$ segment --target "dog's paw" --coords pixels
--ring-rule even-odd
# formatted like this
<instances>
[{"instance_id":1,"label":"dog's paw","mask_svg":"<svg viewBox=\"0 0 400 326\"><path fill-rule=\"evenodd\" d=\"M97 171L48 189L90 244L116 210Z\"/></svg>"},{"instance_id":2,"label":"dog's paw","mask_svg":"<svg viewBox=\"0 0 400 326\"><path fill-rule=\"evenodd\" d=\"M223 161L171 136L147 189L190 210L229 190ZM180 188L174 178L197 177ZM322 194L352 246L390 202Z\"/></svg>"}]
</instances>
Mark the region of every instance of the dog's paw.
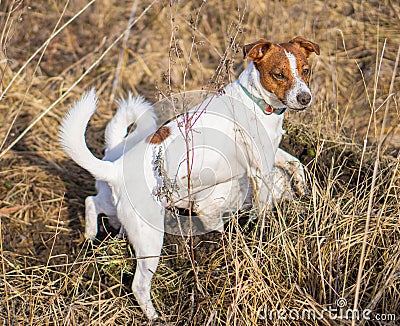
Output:
<instances>
[{"instance_id":1,"label":"dog's paw","mask_svg":"<svg viewBox=\"0 0 400 326\"><path fill-rule=\"evenodd\" d=\"M85 232L85 236L84 234L86 240L91 240L91 241L95 240L97 233L97 229L92 229L86 228Z\"/></svg>"},{"instance_id":2,"label":"dog's paw","mask_svg":"<svg viewBox=\"0 0 400 326\"><path fill-rule=\"evenodd\" d=\"M309 189L306 181L305 172L305 168L301 163L297 162L288 162L288 163L293 165L291 169L290 168L291 175L291 179L293 191L299 196L303 196L309 194Z\"/></svg>"},{"instance_id":3,"label":"dog's paw","mask_svg":"<svg viewBox=\"0 0 400 326\"><path fill-rule=\"evenodd\" d=\"M299 196L307 195L308 191L305 174L305 169L303 165L297 160L293 160L275 164L274 171L274 185L273 192L276 198L286 200L291 200Z\"/></svg>"}]
</instances>

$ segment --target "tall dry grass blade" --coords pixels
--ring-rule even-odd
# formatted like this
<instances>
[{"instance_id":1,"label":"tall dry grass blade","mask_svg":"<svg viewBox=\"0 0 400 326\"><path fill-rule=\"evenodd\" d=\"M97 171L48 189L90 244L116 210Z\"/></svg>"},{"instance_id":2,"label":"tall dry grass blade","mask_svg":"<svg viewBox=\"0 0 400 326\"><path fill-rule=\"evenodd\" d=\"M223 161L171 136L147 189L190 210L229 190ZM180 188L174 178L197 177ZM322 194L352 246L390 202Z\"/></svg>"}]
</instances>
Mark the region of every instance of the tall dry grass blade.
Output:
<instances>
[{"instance_id":1,"label":"tall dry grass blade","mask_svg":"<svg viewBox=\"0 0 400 326\"><path fill-rule=\"evenodd\" d=\"M58 28L59 25L64 16L69 3L67 0L64 6L63 10L58 19L51 33L52 36L45 42L38 59L36 64L33 70L32 76L35 76L37 72L42 61L44 55L50 43L50 40L61 31L69 25L66 24L59 29ZM19 108L14 116L14 118L11 122L9 128L6 133L0 146L0 151L1 151L20 113L25 102L26 97L32 87L33 79L29 84L24 93L21 103L19 104ZM3 97L7 89L0 95L0 102ZM12 79L8 86L12 86L13 80ZM32 55L25 64L34 57ZM14 77L18 76L19 71Z\"/></svg>"},{"instance_id":2,"label":"tall dry grass blade","mask_svg":"<svg viewBox=\"0 0 400 326\"><path fill-rule=\"evenodd\" d=\"M387 101L386 104L384 118L382 125L378 142L376 155L371 183L367 212L367 217L365 223L359 266L357 275L355 296L354 297L353 309L358 309L358 303L362 279L366 257L367 242L369 235L369 230L373 206L375 193L375 189L378 173L384 136L387 117L388 116L389 106L390 101ZM400 54L400 46L399 46L393 71L391 82L390 84L388 98L393 97L393 90L398 67L399 60ZM355 318L352 322L352 326L355 326L356 321Z\"/></svg>"},{"instance_id":3,"label":"tall dry grass blade","mask_svg":"<svg viewBox=\"0 0 400 326\"><path fill-rule=\"evenodd\" d=\"M7 319L8 325L11 325L11 316L9 302L9 296L8 283L6 277L6 270L5 261L3 257L4 254L3 249L3 233L2 231L3 227L2 218L0 218L0 251L1 259L2 273L4 293L5 298L5 302L7 314Z\"/></svg>"},{"instance_id":4,"label":"tall dry grass blade","mask_svg":"<svg viewBox=\"0 0 400 326\"><path fill-rule=\"evenodd\" d=\"M128 26L126 34L125 34L120 53L113 83L110 98L110 104L114 102L116 89L117 88L124 59L127 48L127 44L128 42L131 29L131 25L136 14L137 7L138 3L138 0L135 0L132 6L132 7L128 23Z\"/></svg>"},{"instance_id":5,"label":"tall dry grass blade","mask_svg":"<svg viewBox=\"0 0 400 326\"><path fill-rule=\"evenodd\" d=\"M26 68L30 63L42 50L46 48L51 41L56 37L68 26L74 21L92 5L96 0L92 0L87 4L80 10L70 19L64 24L44 42L26 61L17 72L11 80L0 96L0 102L4 97L5 95L11 87L15 82L16 80Z\"/></svg>"},{"instance_id":6,"label":"tall dry grass blade","mask_svg":"<svg viewBox=\"0 0 400 326\"><path fill-rule=\"evenodd\" d=\"M125 35L129 30L131 28L137 23L158 0L153 0L142 12L137 19L134 20L129 28L118 36L111 44L110 46L106 48L102 54L90 66L64 93L61 97L60 97L54 102L35 119L23 130L15 140L11 142L11 144L0 153L0 159L12 148L45 116L57 105L70 93L72 89L78 85L105 57L114 47ZM7 91L5 90L3 94Z\"/></svg>"}]
</instances>

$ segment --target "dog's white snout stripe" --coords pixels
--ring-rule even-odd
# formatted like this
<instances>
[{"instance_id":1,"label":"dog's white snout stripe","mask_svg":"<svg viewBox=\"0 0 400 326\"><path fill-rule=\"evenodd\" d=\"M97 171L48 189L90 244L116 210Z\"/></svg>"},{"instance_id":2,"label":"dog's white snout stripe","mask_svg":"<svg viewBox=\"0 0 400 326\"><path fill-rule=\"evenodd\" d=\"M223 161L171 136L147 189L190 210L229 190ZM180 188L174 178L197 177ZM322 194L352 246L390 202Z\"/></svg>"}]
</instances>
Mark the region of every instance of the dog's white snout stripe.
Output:
<instances>
[{"instance_id":1,"label":"dog's white snout stripe","mask_svg":"<svg viewBox=\"0 0 400 326\"><path fill-rule=\"evenodd\" d=\"M310 89L304 81L299 75L297 69L297 61L295 55L285 50L286 57L287 56L294 81L295 81L292 87L289 91L287 95L287 102L289 107L295 108L299 108L309 104L312 99L312 95ZM304 98L306 97L310 98L306 104L300 100L300 98Z\"/></svg>"}]
</instances>

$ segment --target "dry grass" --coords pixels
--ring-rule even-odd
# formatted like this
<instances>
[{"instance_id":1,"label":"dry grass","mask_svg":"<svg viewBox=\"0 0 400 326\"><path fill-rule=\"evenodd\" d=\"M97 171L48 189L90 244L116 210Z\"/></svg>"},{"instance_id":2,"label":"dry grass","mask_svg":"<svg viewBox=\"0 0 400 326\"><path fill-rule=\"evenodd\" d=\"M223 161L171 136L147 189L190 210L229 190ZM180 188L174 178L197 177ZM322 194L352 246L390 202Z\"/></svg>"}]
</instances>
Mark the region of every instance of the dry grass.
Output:
<instances>
[{"instance_id":1,"label":"dry grass","mask_svg":"<svg viewBox=\"0 0 400 326\"><path fill-rule=\"evenodd\" d=\"M374 314L395 314L400 321L399 144L399 71L395 67L400 39L400 7L397 1L344 1L337 3L321 1L211 1L145 2L122 1L11 1L1 2L1 47L0 158L1 162L0 201L1 274L0 279L0 319L4 325L119 325L146 323L127 286L134 268L134 256L126 242L108 236L94 247L83 240L84 197L94 192L94 180L62 153L56 139L59 123L68 106L93 84L101 94L100 109L90 124L87 141L97 154L101 154L104 127L116 106L113 100L131 89L155 101L172 92L202 88L217 89L235 78L243 68L240 46L261 37L280 42L300 34L319 42L322 55L313 59L314 73L312 84L316 99L313 108L303 114L287 114L286 135L282 146L308 166L310 194L260 216L240 216L232 219L225 234L212 233L195 238L197 283L181 237L167 236L163 257L153 283L153 295L156 306L170 325L351 325L350 321L330 319L326 314L319 320L262 320L262 315L274 309L311 309L320 312L335 305L338 298L346 298L349 307L372 310ZM123 34L132 16L134 25L127 37ZM396 322L367 321L371 325L392 325Z\"/></svg>"}]
</instances>

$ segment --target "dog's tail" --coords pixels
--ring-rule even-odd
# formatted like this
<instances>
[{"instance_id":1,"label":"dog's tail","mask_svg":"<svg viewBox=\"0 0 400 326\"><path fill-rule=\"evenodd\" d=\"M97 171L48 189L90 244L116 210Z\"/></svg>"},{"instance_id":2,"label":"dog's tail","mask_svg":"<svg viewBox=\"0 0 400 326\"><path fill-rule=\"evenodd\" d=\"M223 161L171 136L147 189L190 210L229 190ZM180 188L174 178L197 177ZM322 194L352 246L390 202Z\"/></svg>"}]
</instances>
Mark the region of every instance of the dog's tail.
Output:
<instances>
[{"instance_id":1,"label":"dog's tail","mask_svg":"<svg viewBox=\"0 0 400 326\"><path fill-rule=\"evenodd\" d=\"M124 151L128 150L131 148L147 136L155 132L157 129L156 117L151 104L145 101L143 97L139 96L135 97L129 92L128 100L122 99L119 102L119 107L114 116L108 124L105 132L106 154L104 158L106 160L114 161L122 155ZM135 122L136 128L131 134L127 135L129 126Z\"/></svg>"},{"instance_id":2,"label":"dog's tail","mask_svg":"<svg viewBox=\"0 0 400 326\"><path fill-rule=\"evenodd\" d=\"M85 132L87 125L97 106L97 100L94 87L89 92L85 93L81 99L74 105L70 109L64 118L61 125L60 132L60 142L65 152L79 165L90 172L96 179L109 182L115 179L114 174L116 173L112 162L101 160L95 157L87 147L85 139Z\"/></svg>"}]
</instances>

